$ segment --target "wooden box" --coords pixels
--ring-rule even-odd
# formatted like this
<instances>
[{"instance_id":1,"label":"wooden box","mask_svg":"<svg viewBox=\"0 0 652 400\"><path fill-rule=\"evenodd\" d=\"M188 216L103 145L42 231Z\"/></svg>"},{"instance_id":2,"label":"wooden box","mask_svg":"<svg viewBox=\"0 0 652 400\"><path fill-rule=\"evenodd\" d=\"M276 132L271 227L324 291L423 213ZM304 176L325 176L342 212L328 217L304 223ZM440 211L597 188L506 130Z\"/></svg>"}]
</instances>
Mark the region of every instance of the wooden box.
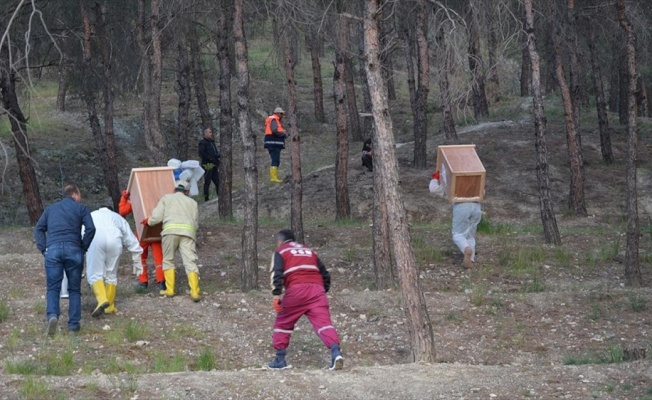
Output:
<instances>
[{"instance_id":1,"label":"wooden box","mask_svg":"<svg viewBox=\"0 0 652 400\"><path fill-rule=\"evenodd\" d=\"M475 145L450 145L448 146L439 146L437 153L437 168L440 172L440 183L444 188L451 203L466 202L478 202L483 200L484 196L486 171L475 150Z\"/></svg>"},{"instance_id":2,"label":"wooden box","mask_svg":"<svg viewBox=\"0 0 652 400\"><path fill-rule=\"evenodd\" d=\"M174 167L155 167L151 168L136 168L132 169L127 189L130 194L130 199L138 237L140 241L148 242L161 240L162 223L151 227L140 223L142 220L149 217L161 198L166 194L173 193L175 188Z\"/></svg>"}]
</instances>

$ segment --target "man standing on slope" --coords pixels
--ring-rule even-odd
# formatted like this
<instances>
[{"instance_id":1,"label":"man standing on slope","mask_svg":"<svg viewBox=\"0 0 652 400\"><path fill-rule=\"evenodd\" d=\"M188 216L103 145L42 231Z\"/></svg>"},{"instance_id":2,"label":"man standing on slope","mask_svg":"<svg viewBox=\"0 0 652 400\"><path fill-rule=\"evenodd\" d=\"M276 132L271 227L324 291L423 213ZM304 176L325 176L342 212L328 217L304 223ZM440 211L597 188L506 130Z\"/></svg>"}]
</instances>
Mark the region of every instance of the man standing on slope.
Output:
<instances>
[{"instance_id":1,"label":"man standing on slope","mask_svg":"<svg viewBox=\"0 0 652 400\"><path fill-rule=\"evenodd\" d=\"M315 251L295 241L294 233L290 230L282 230L277 233L277 247L272 259L271 278L274 309L277 313L273 328L273 344L277 356L267 366L272 369L283 369L288 367L285 357L290 338L296 323L302 315L306 315L312 325L314 330L331 353L331 361L328 370L339 370L343 368L344 359L341 353L339 337L336 330L331 321L328 299L326 295L330 286L330 274ZM285 294L281 301L281 295L285 287Z\"/></svg>"},{"instance_id":2,"label":"man standing on slope","mask_svg":"<svg viewBox=\"0 0 652 400\"><path fill-rule=\"evenodd\" d=\"M106 207L102 207L91 214L96 230L96 235L86 254L87 274L87 280L93 289L98 305L91 316L98 317L104 313L116 313L115 302L117 287L117 275L120 258L124 244L132 254L133 265L137 270L141 270L140 256L143 251L137 239L131 230L127 221L118 214ZM108 306L104 307L107 302Z\"/></svg>"},{"instance_id":3,"label":"man standing on slope","mask_svg":"<svg viewBox=\"0 0 652 400\"><path fill-rule=\"evenodd\" d=\"M285 112L282 108L277 107L271 116L267 117L265 121L265 127L264 148L267 149L271 159L270 176L270 181L276 183L281 183L284 181L278 178L278 170L280 163L280 156L281 152L285 147L285 139L288 137L281 122Z\"/></svg>"},{"instance_id":4,"label":"man standing on slope","mask_svg":"<svg viewBox=\"0 0 652 400\"><path fill-rule=\"evenodd\" d=\"M196 241L196 232L198 228L198 206L196 201L187 196L189 191L189 183L184 181L176 181L175 193L163 195L149 217L141 222L153 226L162 222L163 271L165 278L166 290L162 290L160 294L167 297L173 297L175 293L175 252L179 250L187 276L190 289L190 296L195 303L200 301L199 277L197 264Z\"/></svg>"},{"instance_id":5,"label":"man standing on slope","mask_svg":"<svg viewBox=\"0 0 652 400\"><path fill-rule=\"evenodd\" d=\"M220 162L220 155L213 138L213 132L211 128L206 128L203 133L204 137L198 144L198 153L201 160L201 167L205 170L203 191L205 201L209 201L209 192L211 181L214 184L217 196L219 196L219 186L218 173Z\"/></svg>"},{"instance_id":6,"label":"man standing on slope","mask_svg":"<svg viewBox=\"0 0 652 400\"><path fill-rule=\"evenodd\" d=\"M69 304L68 317L68 327L70 332L76 332L80 330L81 311L81 280L84 256L95 236L95 227L88 208L81 203L81 192L75 184L69 183L63 189L63 199L47 207L35 226L33 233L36 245L45 258L45 269L47 289L46 299L47 335L51 336L56 333L60 311L59 297L64 272L68 279ZM84 227L84 234L82 238L82 227Z\"/></svg>"}]
</instances>

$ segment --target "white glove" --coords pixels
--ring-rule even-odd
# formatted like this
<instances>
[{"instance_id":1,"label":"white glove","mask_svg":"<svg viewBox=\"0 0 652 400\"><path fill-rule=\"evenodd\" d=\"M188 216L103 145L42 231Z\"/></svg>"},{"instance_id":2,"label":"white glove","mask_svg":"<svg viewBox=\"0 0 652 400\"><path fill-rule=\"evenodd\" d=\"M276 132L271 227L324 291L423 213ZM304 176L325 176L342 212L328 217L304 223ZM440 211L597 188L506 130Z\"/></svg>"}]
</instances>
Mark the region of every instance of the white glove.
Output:
<instances>
[{"instance_id":1,"label":"white glove","mask_svg":"<svg viewBox=\"0 0 652 400\"><path fill-rule=\"evenodd\" d=\"M142 274L143 270L143 266L142 265L140 262L134 262L133 265L133 270L135 274L136 275L138 276Z\"/></svg>"}]
</instances>

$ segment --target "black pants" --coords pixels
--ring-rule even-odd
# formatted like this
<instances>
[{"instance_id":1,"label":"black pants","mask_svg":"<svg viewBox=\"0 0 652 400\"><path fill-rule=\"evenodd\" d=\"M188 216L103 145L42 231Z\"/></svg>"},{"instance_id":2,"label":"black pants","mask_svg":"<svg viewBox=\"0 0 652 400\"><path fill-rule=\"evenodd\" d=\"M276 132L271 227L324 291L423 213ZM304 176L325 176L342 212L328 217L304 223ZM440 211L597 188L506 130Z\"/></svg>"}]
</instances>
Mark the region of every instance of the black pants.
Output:
<instances>
[{"instance_id":1,"label":"black pants","mask_svg":"<svg viewBox=\"0 0 652 400\"><path fill-rule=\"evenodd\" d=\"M373 159L372 157L367 155L363 155L362 158L362 162L363 166L367 168L370 172L373 171Z\"/></svg>"},{"instance_id":2,"label":"black pants","mask_svg":"<svg viewBox=\"0 0 652 400\"><path fill-rule=\"evenodd\" d=\"M281 164L280 163L281 148L268 148L268 152L270 156L271 160L271 166L273 167L277 167Z\"/></svg>"},{"instance_id":3,"label":"black pants","mask_svg":"<svg viewBox=\"0 0 652 400\"><path fill-rule=\"evenodd\" d=\"M216 189L216 194L219 195L218 169L216 165L212 169L205 171L204 178L204 195L205 199L209 199L209 191L211 180L214 184Z\"/></svg>"}]
</instances>

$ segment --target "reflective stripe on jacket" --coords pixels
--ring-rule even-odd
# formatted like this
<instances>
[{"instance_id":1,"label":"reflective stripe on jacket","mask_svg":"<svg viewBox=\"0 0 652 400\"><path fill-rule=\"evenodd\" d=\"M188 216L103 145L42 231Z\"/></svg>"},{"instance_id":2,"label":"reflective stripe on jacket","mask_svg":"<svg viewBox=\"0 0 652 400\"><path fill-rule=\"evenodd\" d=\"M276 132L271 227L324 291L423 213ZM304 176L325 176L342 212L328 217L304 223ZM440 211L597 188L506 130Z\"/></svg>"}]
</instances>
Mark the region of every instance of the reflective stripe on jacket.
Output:
<instances>
[{"instance_id":1,"label":"reflective stripe on jacket","mask_svg":"<svg viewBox=\"0 0 652 400\"><path fill-rule=\"evenodd\" d=\"M171 234L185 236L195 240L198 227L198 207L196 201L186 195L182 192L177 192L163 196L153 211L148 221L148 225L153 226L163 221L162 237Z\"/></svg>"}]
</instances>

